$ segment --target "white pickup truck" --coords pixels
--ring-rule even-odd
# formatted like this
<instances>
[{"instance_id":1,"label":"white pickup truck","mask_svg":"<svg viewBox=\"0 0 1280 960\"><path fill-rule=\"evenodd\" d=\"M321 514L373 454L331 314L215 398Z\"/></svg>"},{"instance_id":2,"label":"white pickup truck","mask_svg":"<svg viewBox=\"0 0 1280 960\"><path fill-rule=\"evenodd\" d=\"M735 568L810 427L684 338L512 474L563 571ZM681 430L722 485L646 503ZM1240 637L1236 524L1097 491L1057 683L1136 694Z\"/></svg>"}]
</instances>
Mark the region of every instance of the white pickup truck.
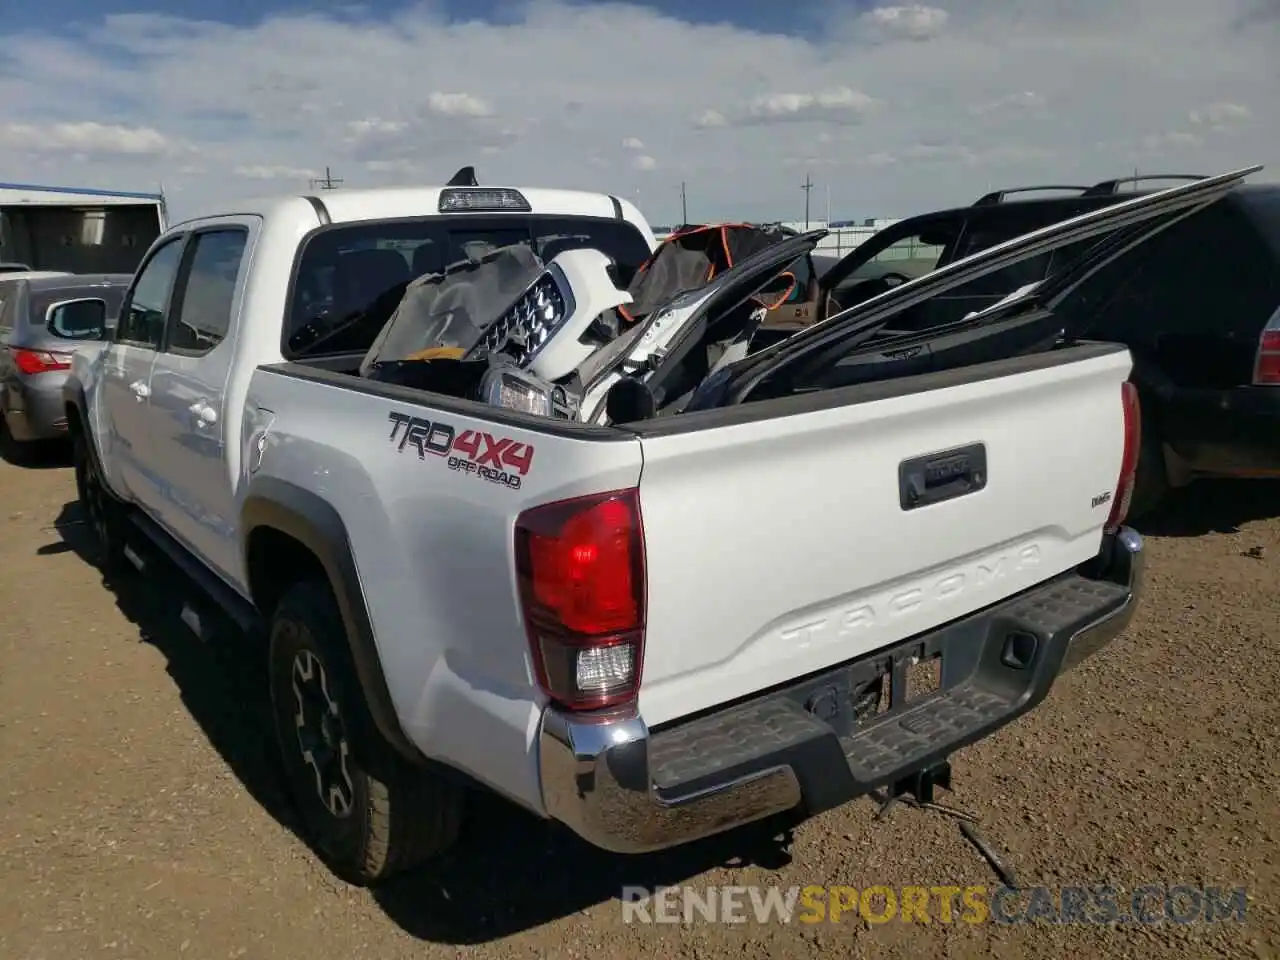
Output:
<instances>
[{"instance_id":1,"label":"white pickup truck","mask_svg":"<svg viewBox=\"0 0 1280 960\"><path fill-rule=\"evenodd\" d=\"M209 599L269 645L269 685L287 779L314 845L341 876L368 884L431 856L454 840L467 789L490 789L612 851L637 852L668 847L784 811L810 816L880 787L926 783L952 754L1039 704L1063 670L1120 634L1133 615L1142 573L1142 538L1122 525L1140 436L1126 348L1054 335L1041 350L897 377L882 362L870 380L779 395L777 370L831 348L841 332L1024 255L1102 235L1128 244L1232 189L1237 173L1146 196L1011 241L899 288L744 360L747 381L775 384L763 399L730 375L699 411L606 426L553 419L358 376L357 366L409 280L489 246L576 236L632 271L655 247L651 230L634 206L607 195L472 187L347 192L229 205L226 213L172 225L149 250L126 298L112 343L93 359L80 358L65 391L80 493L107 567L127 574L160 548L203 587L186 614L193 631L206 632ZM940 662L940 687L910 698L909 671ZM1042 322L1059 303L1020 294Z\"/></svg>"}]
</instances>

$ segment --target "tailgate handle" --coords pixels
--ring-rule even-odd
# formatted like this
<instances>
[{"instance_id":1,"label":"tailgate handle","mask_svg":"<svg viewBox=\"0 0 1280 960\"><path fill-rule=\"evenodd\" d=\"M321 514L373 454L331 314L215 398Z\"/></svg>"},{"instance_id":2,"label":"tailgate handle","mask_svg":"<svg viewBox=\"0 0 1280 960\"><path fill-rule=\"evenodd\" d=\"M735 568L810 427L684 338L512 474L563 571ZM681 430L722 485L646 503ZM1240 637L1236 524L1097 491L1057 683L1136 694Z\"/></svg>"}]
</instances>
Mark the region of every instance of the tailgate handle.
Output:
<instances>
[{"instance_id":1,"label":"tailgate handle","mask_svg":"<svg viewBox=\"0 0 1280 960\"><path fill-rule=\"evenodd\" d=\"M956 498L983 489L987 483L986 452L984 443L977 443L904 461L899 466L900 505L903 510L910 510Z\"/></svg>"}]
</instances>

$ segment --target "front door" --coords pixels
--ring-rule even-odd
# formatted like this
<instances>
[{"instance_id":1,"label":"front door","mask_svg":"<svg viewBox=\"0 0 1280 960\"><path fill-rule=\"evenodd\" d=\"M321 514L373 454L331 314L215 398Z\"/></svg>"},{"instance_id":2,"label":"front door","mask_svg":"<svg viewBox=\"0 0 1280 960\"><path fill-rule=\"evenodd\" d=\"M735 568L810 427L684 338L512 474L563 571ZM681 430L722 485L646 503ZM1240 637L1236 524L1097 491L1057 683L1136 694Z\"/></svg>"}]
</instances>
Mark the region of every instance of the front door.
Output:
<instances>
[{"instance_id":1,"label":"front door","mask_svg":"<svg viewBox=\"0 0 1280 960\"><path fill-rule=\"evenodd\" d=\"M185 252L165 338L152 375L151 418L154 448L151 455L168 482L160 506L162 524L209 567L234 582L240 565L235 529L234 496L238 471L233 475L234 459L227 456L228 444L238 444L238 424L228 424L227 386L235 344L229 334L241 300L245 272L258 222L253 217L194 230Z\"/></svg>"},{"instance_id":2,"label":"front door","mask_svg":"<svg viewBox=\"0 0 1280 960\"><path fill-rule=\"evenodd\" d=\"M154 514L159 484L151 454L149 415L152 369L163 335L186 237L178 236L166 242L151 253L141 267L122 306L113 341L107 345L102 368L101 401L105 416L104 461L114 488Z\"/></svg>"}]
</instances>

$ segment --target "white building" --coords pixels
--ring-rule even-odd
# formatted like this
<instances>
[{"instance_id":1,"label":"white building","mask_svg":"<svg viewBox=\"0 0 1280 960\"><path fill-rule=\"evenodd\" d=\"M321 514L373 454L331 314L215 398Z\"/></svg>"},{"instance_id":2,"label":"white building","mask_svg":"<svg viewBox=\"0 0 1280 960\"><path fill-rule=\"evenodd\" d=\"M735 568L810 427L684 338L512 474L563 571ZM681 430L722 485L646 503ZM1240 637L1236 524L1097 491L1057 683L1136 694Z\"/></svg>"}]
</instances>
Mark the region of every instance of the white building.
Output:
<instances>
[{"instance_id":1,"label":"white building","mask_svg":"<svg viewBox=\"0 0 1280 960\"><path fill-rule=\"evenodd\" d=\"M11 183L0 183L0 261L25 264L37 270L62 270L75 273L132 272L151 243L167 227L167 212L163 194L142 193Z\"/></svg>"}]
</instances>

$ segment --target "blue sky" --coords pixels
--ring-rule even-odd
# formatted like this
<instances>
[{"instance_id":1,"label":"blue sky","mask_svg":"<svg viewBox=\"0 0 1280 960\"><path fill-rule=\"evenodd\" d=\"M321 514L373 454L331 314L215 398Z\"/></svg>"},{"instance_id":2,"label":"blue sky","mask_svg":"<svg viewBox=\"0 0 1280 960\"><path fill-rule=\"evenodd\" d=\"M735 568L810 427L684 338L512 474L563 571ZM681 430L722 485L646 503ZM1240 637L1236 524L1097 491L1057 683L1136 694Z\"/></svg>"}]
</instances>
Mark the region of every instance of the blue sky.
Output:
<instances>
[{"instance_id":1,"label":"blue sky","mask_svg":"<svg viewBox=\"0 0 1280 960\"><path fill-rule=\"evenodd\" d=\"M803 180L812 177L815 216L830 203L838 219L902 215L970 200L994 187L1041 182L1090 182L1139 170L1218 171L1258 163L1280 165L1280 76L1274 67L1280 32L1275 0L933 0L917 3L829 0L806 4L709 0L695 4L528 0L519 4L433 0L414 5L311 3L304 8L228 0L134 0L125 8L81 0L43 0L6 10L6 43L0 46L0 179L144 190L163 184L177 213L243 195L300 191L328 164L350 187L440 182L468 162L488 181L607 190L630 197L657 223L679 219L680 183L686 183L691 217L799 218L804 210Z\"/></svg>"},{"instance_id":2,"label":"blue sky","mask_svg":"<svg viewBox=\"0 0 1280 960\"><path fill-rule=\"evenodd\" d=\"M273 14L307 12L374 20L412 4L375 0L359 4L321 0L308 3L284 2L254 2L250 0L173 0L152 4L107 2L102 4L91 0L48 0L39 4L19 5L5 12L5 28L54 30L69 22L94 23L109 13L162 12L171 16L249 26ZM824 2L812 2L799 13L798 5L757 0L734 4L731 0L706 0L696 3L684 3L677 0L654 0L637 4L691 23L709 24L727 22L757 30L810 36L820 30ZM501 0L448 0L433 5L455 21L474 19L496 22L510 15L515 4ZM875 5L863 2L863 8Z\"/></svg>"}]
</instances>

